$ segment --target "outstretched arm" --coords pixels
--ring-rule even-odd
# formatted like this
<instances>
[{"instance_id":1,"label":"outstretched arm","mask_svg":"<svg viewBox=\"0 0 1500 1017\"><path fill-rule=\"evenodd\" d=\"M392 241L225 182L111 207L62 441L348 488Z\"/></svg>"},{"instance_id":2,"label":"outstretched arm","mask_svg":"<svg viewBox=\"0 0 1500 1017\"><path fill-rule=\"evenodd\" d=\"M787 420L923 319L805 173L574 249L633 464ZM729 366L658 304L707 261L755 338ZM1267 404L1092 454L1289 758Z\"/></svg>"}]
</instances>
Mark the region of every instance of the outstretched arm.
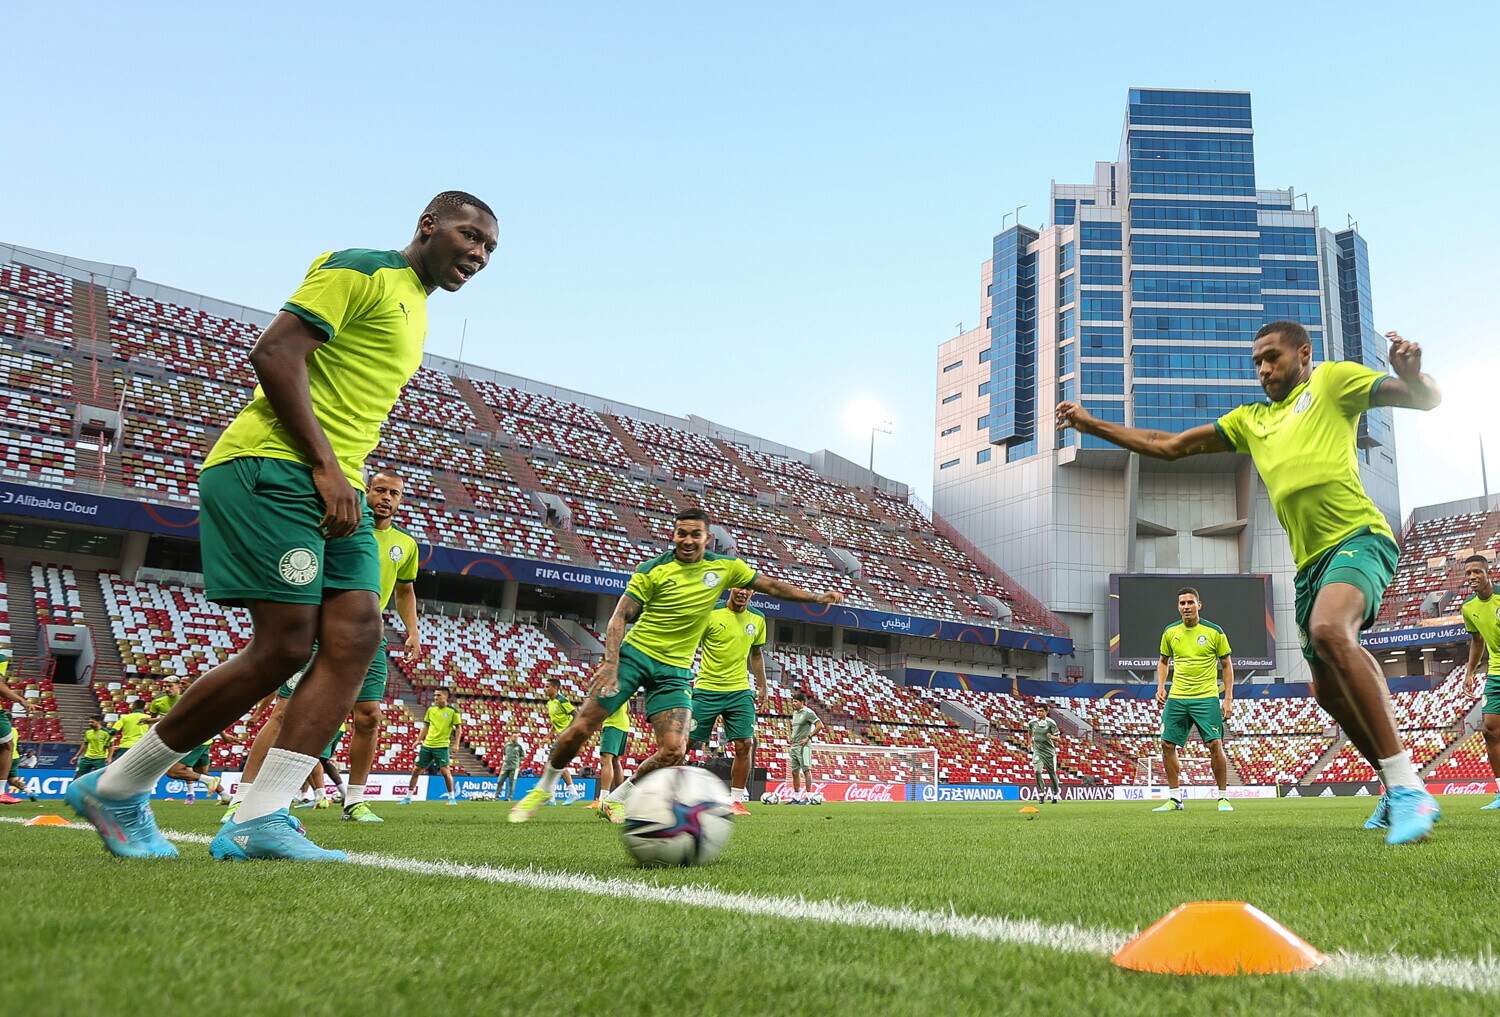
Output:
<instances>
[{"instance_id":1,"label":"outstretched arm","mask_svg":"<svg viewBox=\"0 0 1500 1017\"><path fill-rule=\"evenodd\" d=\"M797 602L831 605L840 603L844 598L840 592L813 592L789 583L758 574L750 586L756 591L778 599Z\"/></svg>"},{"instance_id":2,"label":"outstretched arm","mask_svg":"<svg viewBox=\"0 0 1500 1017\"><path fill-rule=\"evenodd\" d=\"M1079 404L1072 402L1060 402L1056 408L1056 423L1059 430L1071 427L1081 433L1097 436L1127 450L1158 459L1173 460L1192 455L1232 451L1214 424L1206 424L1176 433L1142 429L1102 420L1092 415Z\"/></svg>"},{"instance_id":3,"label":"outstretched arm","mask_svg":"<svg viewBox=\"0 0 1500 1017\"><path fill-rule=\"evenodd\" d=\"M1425 411L1433 409L1441 403L1441 394L1434 380L1421 371L1422 352L1419 344L1403 339L1397 332L1389 332L1385 335L1391 342L1389 361L1396 375L1380 382L1370 399L1370 405L1417 409Z\"/></svg>"}]
</instances>

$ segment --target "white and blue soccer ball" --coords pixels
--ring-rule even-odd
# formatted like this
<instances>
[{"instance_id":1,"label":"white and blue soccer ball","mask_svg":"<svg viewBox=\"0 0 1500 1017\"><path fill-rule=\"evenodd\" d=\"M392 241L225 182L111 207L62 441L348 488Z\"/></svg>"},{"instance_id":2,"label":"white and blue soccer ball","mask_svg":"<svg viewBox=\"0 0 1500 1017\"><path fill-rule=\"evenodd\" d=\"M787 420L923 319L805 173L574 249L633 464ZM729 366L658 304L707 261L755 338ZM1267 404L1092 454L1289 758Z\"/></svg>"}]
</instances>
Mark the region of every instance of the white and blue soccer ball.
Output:
<instances>
[{"instance_id":1,"label":"white and blue soccer ball","mask_svg":"<svg viewBox=\"0 0 1500 1017\"><path fill-rule=\"evenodd\" d=\"M732 836L733 822L730 793L726 785L708 771L694 767L673 767L652 772L635 784L627 800L622 839L628 853L642 866L691 866L711 864L717 859Z\"/></svg>"},{"instance_id":2,"label":"white and blue soccer ball","mask_svg":"<svg viewBox=\"0 0 1500 1017\"><path fill-rule=\"evenodd\" d=\"M782 802L781 797L774 791L767 791L762 796L761 803L768 805L776 805Z\"/></svg>"},{"instance_id":3,"label":"white and blue soccer ball","mask_svg":"<svg viewBox=\"0 0 1500 1017\"><path fill-rule=\"evenodd\" d=\"M822 805L826 803L824 795L820 792L814 791L809 794L807 798L808 804L815 805Z\"/></svg>"}]
</instances>

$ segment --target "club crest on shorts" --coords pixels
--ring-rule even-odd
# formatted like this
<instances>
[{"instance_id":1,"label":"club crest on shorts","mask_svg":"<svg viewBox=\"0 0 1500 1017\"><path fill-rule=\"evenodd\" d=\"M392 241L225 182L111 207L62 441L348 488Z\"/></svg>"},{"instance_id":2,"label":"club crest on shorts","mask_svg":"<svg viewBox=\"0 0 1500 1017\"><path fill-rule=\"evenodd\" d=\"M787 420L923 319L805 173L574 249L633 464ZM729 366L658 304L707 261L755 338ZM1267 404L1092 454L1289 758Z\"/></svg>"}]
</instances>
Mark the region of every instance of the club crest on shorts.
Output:
<instances>
[{"instance_id":1,"label":"club crest on shorts","mask_svg":"<svg viewBox=\"0 0 1500 1017\"><path fill-rule=\"evenodd\" d=\"M1294 411L1299 414L1305 412L1311 404L1313 396L1310 390L1306 390L1299 398L1294 407Z\"/></svg>"},{"instance_id":2,"label":"club crest on shorts","mask_svg":"<svg viewBox=\"0 0 1500 1017\"><path fill-rule=\"evenodd\" d=\"M719 583L720 577L717 572L710 570L704 574L702 581L705 587L716 587Z\"/></svg>"},{"instance_id":3,"label":"club crest on shorts","mask_svg":"<svg viewBox=\"0 0 1500 1017\"><path fill-rule=\"evenodd\" d=\"M304 586L312 582L318 575L319 563L317 555L308 548L294 548L282 556L278 566L280 575L287 583L298 586Z\"/></svg>"}]
</instances>

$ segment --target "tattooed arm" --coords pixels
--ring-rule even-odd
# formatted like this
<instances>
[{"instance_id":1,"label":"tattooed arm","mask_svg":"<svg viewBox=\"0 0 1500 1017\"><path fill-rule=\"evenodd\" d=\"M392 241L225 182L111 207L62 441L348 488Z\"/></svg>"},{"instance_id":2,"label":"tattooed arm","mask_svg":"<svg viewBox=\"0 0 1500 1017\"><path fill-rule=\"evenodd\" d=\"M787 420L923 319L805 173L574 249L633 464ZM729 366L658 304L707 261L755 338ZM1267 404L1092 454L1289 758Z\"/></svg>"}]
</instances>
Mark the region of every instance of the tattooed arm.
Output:
<instances>
[{"instance_id":1,"label":"tattooed arm","mask_svg":"<svg viewBox=\"0 0 1500 1017\"><path fill-rule=\"evenodd\" d=\"M604 658L596 672L589 688L590 695L605 697L614 695L618 690L618 673L619 653L627 625L639 618L643 608L641 602L628 594L624 594L619 599L606 629Z\"/></svg>"}]
</instances>

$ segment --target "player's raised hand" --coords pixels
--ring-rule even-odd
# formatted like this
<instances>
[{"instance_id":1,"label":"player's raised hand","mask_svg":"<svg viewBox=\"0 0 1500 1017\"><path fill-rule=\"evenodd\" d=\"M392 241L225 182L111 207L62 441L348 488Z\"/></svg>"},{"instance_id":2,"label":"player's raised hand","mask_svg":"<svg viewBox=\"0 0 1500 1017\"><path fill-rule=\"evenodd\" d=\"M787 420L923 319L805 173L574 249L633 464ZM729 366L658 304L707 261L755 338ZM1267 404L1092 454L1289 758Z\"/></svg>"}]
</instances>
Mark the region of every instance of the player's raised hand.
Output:
<instances>
[{"instance_id":1,"label":"player's raised hand","mask_svg":"<svg viewBox=\"0 0 1500 1017\"><path fill-rule=\"evenodd\" d=\"M1422 351L1419 343L1403 339L1396 331L1384 333L1391 344L1388 356L1389 361L1395 373L1401 378L1416 378L1422 374Z\"/></svg>"},{"instance_id":2,"label":"player's raised hand","mask_svg":"<svg viewBox=\"0 0 1500 1017\"><path fill-rule=\"evenodd\" d=\"M1088 433L1088 426L1094 419L1091 414L1078 403L1070 401L1064 401L1057 404L1055 414L1056 426L1060 431L1071 427L1082 433Z\"/></svg>"}]
</instances>

